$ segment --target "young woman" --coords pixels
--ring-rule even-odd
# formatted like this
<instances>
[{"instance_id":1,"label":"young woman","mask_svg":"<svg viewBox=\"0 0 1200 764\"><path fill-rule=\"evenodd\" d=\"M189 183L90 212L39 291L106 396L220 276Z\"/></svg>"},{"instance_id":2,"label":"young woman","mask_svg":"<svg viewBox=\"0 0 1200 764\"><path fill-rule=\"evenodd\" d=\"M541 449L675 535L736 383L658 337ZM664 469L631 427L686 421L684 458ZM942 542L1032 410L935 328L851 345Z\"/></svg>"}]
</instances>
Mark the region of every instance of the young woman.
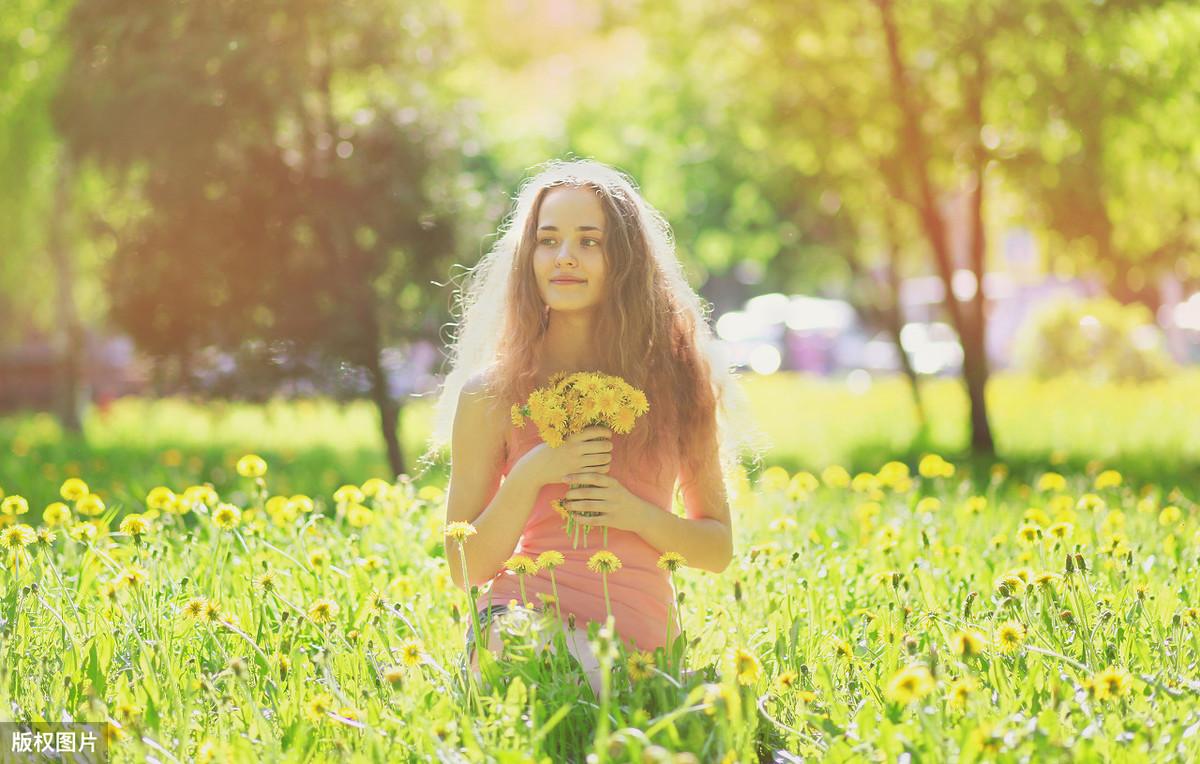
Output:
<instances>
[{"instance_id":1,"label":"young woman","mask_svg":"<svg viewBox=\"0 0 1200 764\"><path fill-rule=\"evenodd\" d=\"M551 161L523 185L497 244L473 270L460 296L462 313L450 358L452 366L438 400L430 455L449 439L451 467L446 522L469 521L478 531L465 542L468 580L464 581L455 543L447 546L452 580L463 589L491 582L479 614L487 649L500 645L500 624L492 617L516 599L514 617L563 618L569 648L599 695L599 664L587 641L587 623L605 623L607 613L600 575L589 570L586 562L600 547L602 526L607 528L607 546L623 563L607 580L615 632L627 649L652 651L679 635L668 573L656 564L665 551L682 555L687 566L720 574L734 553L726 481L750 433L743 399L727 367L719 361L700 299L685 281L669 227L624 174L593 160ZM650 408L627 436L593 426L553 449L539 439L534 424L518 428L510 418L510 408L555 374L585 370L618 375L646 393ZM535 556L553 549L565 558L554 570L554 587L546 570L524 578L525 604L517 577L503 567L513 553ZM563 498L568 512L591 512L588 546L575 549L551 503ZM686 518L671 511L678 479ZM475 672L479 667L469 628L466 645ZM545 643L559 626L543 630Z\"/></svg>"}]
</instances>

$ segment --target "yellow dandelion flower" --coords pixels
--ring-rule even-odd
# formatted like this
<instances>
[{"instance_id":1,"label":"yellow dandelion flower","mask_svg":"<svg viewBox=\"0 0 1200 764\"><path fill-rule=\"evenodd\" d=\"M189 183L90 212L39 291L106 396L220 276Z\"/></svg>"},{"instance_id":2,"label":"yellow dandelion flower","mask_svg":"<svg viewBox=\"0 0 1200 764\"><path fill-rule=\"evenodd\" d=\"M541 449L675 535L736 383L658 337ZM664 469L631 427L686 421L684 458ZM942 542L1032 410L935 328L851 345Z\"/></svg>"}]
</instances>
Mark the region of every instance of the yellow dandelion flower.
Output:
<instances>
[{"instance_id":1,"label":"yellow dandelion flower","mask_svg":"<svg viewBox=\"0 0 1200 764\"><path fill-rule=\"evenodd\" d=\"M315 506L313 500L309 496L302 494L290 496L289 500L295 507L298 512L307 514L313 512Z\"/></svg>"},{"instance_id":2,"label":"yellow dandelion flower","mask_svg":"<svg viewBox=\"0 0 1200 764\"><path fill-rule=\"evenodd\" d=\"M330 714L334 709L336 701L332 696L327 693L320 693L311 698L306 705L306 715L311 721L318 722L324 721L328 719Z\"/></svg>"},{"instance_id":3,"label":"yellow dandelion flower","mask_svg":"<svg viewBox=\"0 0 1200 764\"><path fill-rule=\"evenodd\" d=\"M884 694L890 701L905 705L922 698L929 694L934 688L935 682L927 667L920 664L912 664L901 669L890 679Z\"/></svg>"},{"instance_id":4,"label":"yellow dandelion flower","mask_svg":"<svg viewBox=\"0 0 1200 764\"><path fill-rule=\"evenodd\" d=\"M274 571L268 570L255 577L254 582L254 587L265 593L270 593L278 590L279 586L279 582L277 574Z\"/></svg>"},{"instance_id":5,"label":"yellow dandelion flower","mask_svg":"<svg viewBox=\"0 0 1200 764\"><path fill-rule=\"evenodd\" d=\"M238 507L229 503L220 503L212 516L212 522L219 528L223 530L230 530L237 527L241 521L242 513Z\"/></svg>"},{"instance_id":6,"label":"yellow dandelion flower","mask_svg":"<svg viewBox=\"0 0 1200 764\"><path fill-rule=\"evenodd\" d=\"M514 555L505 561L504 565L506 569L520 575L535 575L538 571L538 567L536 562L527 556L523 555Z\"/></svg>"},{"instance_id":7,"label":"yellow dandelion flower","mask_svg":"<svg viewBox=\"0 0 1200 764\"><path fill-rule=\"evenodd\" d=\"M1007 620L996 627L995 643L1000 652L1009 653L1016 651L1024 641L1027 633L1023 624L1015 620Z\"/></svg>"},{"instance_id":8,"label":"yellow dandelion flower","mask_svg":"<svg viewBox=\"0 0 1200 764\"><path fill-rule=\"evenodd\" d=\"M14 494L6 497L0 502L0 512L6 515L13 516L27 513L29 508L28 501L22 496Z\"/></svg>"},{"instance_id":9,"label":"yellow dandelion flower","mask_svg":"<svg viewBox=\"0 0 1200 764\"><path fill-rule=\"evenodd\" d=\"M636 422L637 415L632 408L626 407L621 407L611 418L611 423L614 431L621 434L627 434L631 432Z\"/></svg>"},{"instance_id":10,"label":"yellow dandelion flower","mask_svg":"<svg viewBox=\"0 0 1200 764\"><path fill-rule=\"evenodd\" d=\"M409 668L414 668L422 665L424 654L423 647L420 641L415 639L407 639L400 647L400 657L402 664Z\"/></svg>"},{"instance_id":11,"label":"yellow dandelion flower","mask_svg":"<svg viewBox=\"0 0 1200 764\"><path fill-rule=\"evenodd\" d=\"M898 483L903 483L907 481L910 476L910 471L908 465L903 462L893 460L884 464L877 474L878 479L882 484L893 487Z\"/></svg>"},{"instance_id":12,"label":"yellow dandelion flower","mask_svg":"<svg viewBox=\"0 0 1200 764\"><path fill-rule=\"evenodd\" d=\"M1103 490L1107 488L1114 488L1120 486L1122 481L1122 476L1118 471L1109 469L1102 472L1097 476L1094 482L1094 488L1097 490Z\"/></svg>"},{"instance_id":13,"label":"yellow dandelion flower","mask_svg":"<svg viewBox=\"0 0 1200 764\"><path fill-rule=\"evenodd\" d=\"M130 514L123 518L119 526L119 531L138 539L150 532L150 523L143 515L135 513Z\"/></svg>"},{"instance_id":14,"label":"yellow dandelion flower","mask_svg":"<svg viewBox=\"0 0 1200 764\"><path fill-rule=\"evenodd\" d=\"M17 523L4 527L0 532L0 546L11 551L20 551L37 540L37 534L31 526L21 523Z\"/></svg>"},{"instance_id":15,"label":"yellow dandelion flower","mask_svg":"<svg viewBox=\"0 0 1200 764\"><path fill-rule=\"evenodd\" d=\"M346 504L361 503L365 500L365 496L359 486L352 484L345 484L340 487L334 492L333 497L336 503L341 504Z\"/></svg>"},{"instance_id":16,"label":"yellow dandelion flower","mask_svg":"<svg viewBox=\"0 0 1200 764\"><path fill-rule=\"evenodd\" d=\"M47 506L43 513L43 519L46 524L52 526L65 526L71 519L71 512L68 506L62 502L53 502Z\"/></svg>"},{"instance_id":17,"label":"yellow dandelion flower","mask_svg":"<svg viewBox=\"0 0 1200 764\"><path fill-rule=\"evenodd\" d=\"M791 479L786 490L786 494L788 499L795 501L801 500L817 490L820 486L820 481L811 473L806 471L802 471L795 474Z\"/></svg>"},{"instance_id":18,"label":"yellow dandelion flower","mask_svg":"<svg viewBox=\"0 0 1200 764\"><path fill-rule=\"evenodd\" d=\"M1132 675L1121 667L1108 667L1093 675L1091 679L1091 686L1095 694L1096 699L1102 701L1118 699L1126 695L1132 687Z\"/></svg>"},{"instance_id":19,"label":"yellow dandelion flower","mask_svg":"<svg viewBox=\"0 0 1200 764\"><path fill-rule=\"evenodd\" d=\"M236 464L236 472L243 477L256 478L263 476L267 471L267 464L261 457L255 454L248 454L241 457Z\"/></svg>"},{"instance_id":20,"label":"yellow dandelion flower","mask_svg":"<svg viewBox=\"0 0 1200 764\"><path fill-rule=\"evenodd\" d=\"M522 407L518 404L513 404L510 409L510 418L513 425L519 427L524 427L525 421L525 417L523 414Z\"/></svg>"},{"instance_id":21,"label":"yellow dandelion flower","mask_svg":"<svg viewBox=\"0 0 1200 764\"><path fill-rule=\"evenodd\" d=\"M760 477L759 483L762 490L769 492L783 492L787 487L790 480L790 476L785 468L777 466L772 466L765 470Z\"/></svg>"},{"instance_id":22,"label":"yellow dandelion flower","mask_svg":"<svg viewBox=\"0 0 1200 764\"><path fill-rule=\"evenodd\" d=\"M646 396L644 392L633 387L629 392L628 396L630 404L636 414L643 415L648 412L649 404Z\"/></svg>"},{"instance_id":23,"label":"yellow dandelion flower","mask_svg":"<svg viewBox=\"0 0 1200 764\"><path fill-rule=\"evenodd\" d=\"M1066 481L1063 475L1055 472L1045 472L1039 478L1037 484L1037 490L1043 492L1064 491L1066 488Z\"/></svg>"},{"instance_id":24,"label":"yellow dandelion flower","mask_svg":"<svg viewBox=\"0 0 1200 764\"><path fill-rule=\"evenodd\" d=\"M538 555L535 564L538 569L547 569L551 570L563 564L564 562L564 557L562 553L556 550L548 550Z\"/></svg>"},{"instance_id":25,"label":"yellow dandelion flower","mask_svg":"<svg viewBox=\"0 0 1200 764\"><path fill-rule=\"evenodd\" d=\"M947 690L946 696L949 707L956 709L963 709L977 688L977 684L973 678L968 676L964 676L956 679L951 682Z\"/></svg>"},{"instance_id":26,"label":"yellow dandelion flower","mask_svg":"<svg viewBox=\"0 0 1200 764\"><path fill-rule=\"evenodd\" d=\"M477 532L473 524L457 521L446 526L445 534L449 539L453 539L459 543L467 540L467 536L474 536Z\"/></svg>"},{"instance_id":27,"label":"yellow dandelion flower","mask_svg":"<svg viewBox=\"0 0 1200 764\"><path fill-rule=\"evenodd\" d=\"M122 570L117 579L118 584L133 588L139 587L147 581L149 576L148 571L140 565L135 563L128 566Z\"/></svg>"},{"instance_id":28,"label":"yellow dandelion flower","mask_svg":"<svg viewBox=\"0 0 1200 764\"><path fill-rule=\"evenodd\" d=\"M86 542L95 540L98 534L96 526L88 522L82 522L72 525L68 531L68 535L74 540L78 542Z\"/></svg>"},{"instance_id":29,"label":"yellow dandelion flower","mask_svg":"<svg viewBox=\"0 0 1200 764\"><path fill-rule=\"evenodd\" d=\"M1158 521L1161 526L1171 526L1176 524L1182 519L1182 513L1179 507L1172 505L1167 505L1159 514Z\"/></svg>"},{"instance_id":30,"label":"yellow dandelion flower","mask_svg":"<svg viewBox=\"0 0 1200 764\"><path fill-rule=\"evenodd\" d=\"M940 509L942 505L941 500L935 497L924 497L917 504L915 510L920 513L934 512Z\"/></svg>"},{"instance_id":31,"label":"yellow dandelion flower","mask_svg":"<svg viewBox=\"0 0 1200 764\"><path fill-rule=\"evenodd\" d=\"M1041 508L1032 507L1025 510L1023 514L1023 518L1028 521L1034 523L1043 528L1048 526L1052 523L1049 517Z\"/></svg>"},{"instance_id":32,"label":"yellow dandelion flower","mask_svg":"<svg viewBox=\"0 0 1200 764\"><path fill-rule=\"evenodd\" d=\"M970 629L957 631L951 636L951 646L955 653L967 658L973 657L983 654L987 641L984 634L976 630Z\"/></svg>"},{"instance_id":33,"label":"yellow dandelion flower","mask_svg":"<svg viewBox=\"0 0 1200 764\"><path fill-rule=\"evenodd\" d=\"M376 497L385 492L389 489L390 484L379 478L370 478L362 484L361 489L365 496L370 497Z\"/></svg>"},{"instance_id":34,"label":"yellow dandelion flower","mask_svg":"<svg viewBox=\"0 0 1200 764\"><path fill-rule=\"evenodd\" d=\"M603 387L597 391L595 398L597 406L604 415L609 416L615 415L619 410L621 403L621 397L619 391L611 387Z\"/></svg>"},{"instance_id":35,"label":"yellow dandelion flower","mask_svg":"<svg viewBox=\"0 0 1200 764\"><path fill-rule=\"evenodd\" d=\"M327 549L321 548L317 548L310 550L307 556L308 566L317 571L325 570L331 564L331 554Z\"/></svg>"},{"instance_id":36,"label":"yellow dandelion flower","mask_svg":"<svg viewBox=\"0 0 1200 764\"><path fill-rule=\"evenodd\" d=\"M608 574L620 569L622 566L620 559L612 552L608 550L601 550L592 555L587 564L588 569L595 573L603 573Z\"/></svg>"},{"instance_id":37,"label":"yellow dandelion flower","mask_svg":"<svg viewBox=\"0 0 1200 764\"><path fill-rule=\"evenodd\" d=\"M662 554L657 561L657 567L672 573L676 572L679 568L686 565L686 560L680 553L669 551Z\"/></svg>"},{"instance_id":38,"label":"yellow dandelion flower","mask_svg":"<svg viewBox=\"0 0 1200 764\"><path fill-rule=\"evenodd\" d=\"M564 520L569 518L569 513L565 506L565 502L561 499L553 499L550 503L552 509Z\"/></svg>"},{"instance_id":39,"label":"yellow dandelion flower","mask_svg":"<svg viewBox=\"0 0 1200 764\"><path fill-rule=\"evenodd\" d=\"M64 481L60 488L60 496L67 501L75 501L90 493L88 485L83 480L73 477Z\"/></svg>"},{"instance_id":40,"label":"yellow dandelion flower","mask_svg":"<svg viewBox=\"0 0 1200 764\"><path fill-rule=\"evenodd\" d=\"M1010 572L1002 575L996 581L995 587L997 592L1000 596L1018 596L1025 590L1026 582L1023 578Z\"/></svg>"},{"instance_id":41,"label":"yellow dandelion flower","mask_svg":"<svg viewBox=\"0 0 1200 764\"><path fill-rule=\"evenodd\" d=\"M311 603L308 609L307 614L310 620L319 625L332 622L338 614L340 609L339 605L333 600L321 598L316 600Z\"/></svg>"},{"instance_id":42,"label":"yellow dandelion flower","mask_svg":"<svg viewBox=\"0 0 1200 764\"><path fill-rule=\"evenodd\" d=\"M854 656L854 652L852 646L847 642L839 638L833 638L832 641L835 655L846 660L851 660Z\"/></svg>"},{"instance_id":43,"label":"yellow dandelion flower","mask_svg":"<svg viewBox=\"0 0 1200 764\"><path fill-rule=\"evenodd\" d=\"M968 498L965 504L965 507L968 512L972 514L980 514L987 506L987 497L983 496L973 496Z\"/></svg>"},{"instance_id":44,"label":"yellow dandelion flower","mask_svg":"<svg viewBox=\"0 0 1200 764\"><path fill-rule=\"evenodd\" d=\"M929 479L937 477L950 477L953 473L953 466L948 463L939 454L928 454L919 461L918 468L918 473L924 478ZM946 474L948 469L950 474Z\"/></svg>"},{"instance_id":45,"label":"yellow dandelion flower","mask_svg":"<svg viewBox=\"0 0 1200 764\"><path fill-rule=\"evenodd\" d=\"M215 623L221 620L223 613L219 602L209 599L204 601L204 607L203 618L210 623Z\"/></svg>"},{"instance_id":46,"label":"yellow dandelion flower","mask_svg":"<svg viewBox=\"0 0 1200 764\"><path fill-rule=\"evenodd\" d=\"M1105 509L1107 505L1103 498L1093 493L1086 493L1080 497L1076 504L1076 508L1086 511L1096 512Z\"/></svg>"},{"instance_id":47,"label":"yellow dandelion flower","mask_svg":"<svg viewBox=\"0 0 1200 764\"><path fill-rule=\"evenodd\" d=\"M148 508L159 511L170 511L177 497L170 488L163 486L158 486L148 491L145 502Z\"/></svg>"},{"instance_id":48,"label":"yellow dandelion flower","mask_svg":"<svg viewBox=\"0 0 1200 764\"><path fill-rule=\"evenodd\" d=\"M833 488L844 488L850 485L851 481L850 475L844 467L835 464L829 466L822 470L821 475L821 481L827 486Z\"/></svg>"},{"instance_id":49,"label":"yellow dandelion flower","mask_svg":"<svg viewBox=\"0 0 1200 764\"><path fill-rule=\"evenodd\" d=\"M181 610L182 614L190 620L199 620L205 613L207 604L207 600L202 597L196 597L187 601L183 606Z\"/></svg>"},{"instance_id":50,"label":"yellow dandelion flower","mask_svg":"<svg viewBox=\"0 0 1200 764\"><path fill-rule=\"evenodd\" d=\"M359 528L365 527L373 522L375 517L374 512L370 509L360 504L354 504L349 507L346 512L347 521L352 527Z\"/></svg>"},{"instance_id":51,"label":"yellow dandelion flower","mask_svg":"<svg viewBox=\"0 0 1200 764\"><path fill-rule=\"evenodd\" d=\"M1019 542L1026 546L1034 544L1041 536L1041 531L1040 527L1034 524L1027 523L1020 526L1016 534Z\"/></svg>"},{"instance_id":52,"label":"yellow dandelion flower","mask_svg":"<svg viewBox=\"0 0 1200 764\"><path fill-rule=\"evenodd\" d=\"M627 658L626 665L626 669L629 676L632 681L637 682L650 677L655 666L653 656L648 652L639 650L634 652Z\"/></svg>"},{"instance_id":53,"label":"yellow dandelion flower","mask_svg":"<svg viewBox=\"0 0 1200 764\"><path fill-rule=\"evenodd\" d=\"M1056 573L1047 571L1038 573L1035 577L1034 582L1037 588L1058 590L1060 588L1062 577Z\"/></svg>"},{"instance_id":54,"label":"yellow dandelion flower","mask_svg":"<svg viewBox=\"0 0 1200 764\"><path fill-rule=\"evenodd\" d=\"M1068 540L1073 535L1074 529L1074 525L1069 522L1060 522L1052 524L1047 530L1047 533L1053 538L1064 541Z\"/></svg>"},{"instance_id":55,"label":"yellow dandelion flower","mask_svg":"<svg viewBox=\"0 0 1200 764\"><path fill-rule=\"evenodd\" d=\"M773 683L776 693L782 695L796 688L799 679L798 675L795 671L789 670L776 677Z\"/></svg>"},{"instance_id":56,"label":"yellow dandelion flower","mask_svg":"<svg viewBox=\"0 0 1200 764\"><path fill-rule=\"evenodd\" d=\"M745 686L751 686L756 684L762 676L762 667L760 661L754 654L739 647L732 651L731 658L734 673L739 683Z\"/></svg>"},{"instance_id":57,"label":"yellow dandelion flower","mask_svg":"<svg viewBox=\"0 0 1200 764\"><path fill-rule=\"evenodd\" d=\"M212 485L206 484L204 485L195 485L187 487L182 496L182 500L177 500L171 510L179 514L185 514L193 509L198 503L211 510L219 504L219 497Z\"/></svg>"}]
</instances>

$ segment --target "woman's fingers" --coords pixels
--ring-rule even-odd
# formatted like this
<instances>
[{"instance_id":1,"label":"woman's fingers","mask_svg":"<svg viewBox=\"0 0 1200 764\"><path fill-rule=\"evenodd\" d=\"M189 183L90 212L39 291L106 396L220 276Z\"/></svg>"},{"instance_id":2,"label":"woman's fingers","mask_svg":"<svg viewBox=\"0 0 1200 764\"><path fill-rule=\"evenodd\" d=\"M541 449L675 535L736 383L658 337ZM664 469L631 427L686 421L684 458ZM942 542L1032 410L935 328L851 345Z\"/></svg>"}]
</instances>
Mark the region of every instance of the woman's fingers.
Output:
<instances>
[{"instance_id":1,"label":"woman's fingers","mask_svg":"<svg viewBox=\"0 0 1200 764\"><path fill-rule=\"evenodd\" d=\"M605 439L587 441L582 444L581 452L585 454L610 454L613 449L612 441Z\"/></svg>"},{"instance_id":2,"label":"woman's fingers","mask_svg":"<svg viewBox=\"0 0 1200 764\"><path fill-rule=\"evenodd\" d=\"M602 527L608 525L607 513L597 513L591 517L581 512L574 512L577 520L582 524L597 527Z\"/></svg>"},{"instance_id":3,"label":"woman's fingers","mask_svg":"<svg viewBox=\"0 0 1200 764\"><path fill-rule=\"evenodd\" d=\"M602 426L592 425L569 437L573 440L581 440L588 441L594 439L604 439L611 438L613 434L611 430Z\"/></svg>"}]
</instances>

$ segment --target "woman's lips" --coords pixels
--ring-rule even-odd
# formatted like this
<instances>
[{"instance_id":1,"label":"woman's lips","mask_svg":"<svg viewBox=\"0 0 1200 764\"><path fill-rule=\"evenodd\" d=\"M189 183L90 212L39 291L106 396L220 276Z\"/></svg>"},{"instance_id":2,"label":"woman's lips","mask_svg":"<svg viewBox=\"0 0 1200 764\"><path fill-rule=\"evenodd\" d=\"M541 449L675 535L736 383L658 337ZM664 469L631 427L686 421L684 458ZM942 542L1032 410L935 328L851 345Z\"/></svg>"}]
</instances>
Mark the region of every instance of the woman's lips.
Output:
<instances>
[{"instance_id":1,"label":"woman's lips","mask_svg":"<svg viewBox=\"0 0 1200 764\"><path fill-rule=\"evenodd\" d=\"M580 284L587 283L581 280L560 279L551 280L551 283L563 285Z\"/></svg>"}]
</instances>

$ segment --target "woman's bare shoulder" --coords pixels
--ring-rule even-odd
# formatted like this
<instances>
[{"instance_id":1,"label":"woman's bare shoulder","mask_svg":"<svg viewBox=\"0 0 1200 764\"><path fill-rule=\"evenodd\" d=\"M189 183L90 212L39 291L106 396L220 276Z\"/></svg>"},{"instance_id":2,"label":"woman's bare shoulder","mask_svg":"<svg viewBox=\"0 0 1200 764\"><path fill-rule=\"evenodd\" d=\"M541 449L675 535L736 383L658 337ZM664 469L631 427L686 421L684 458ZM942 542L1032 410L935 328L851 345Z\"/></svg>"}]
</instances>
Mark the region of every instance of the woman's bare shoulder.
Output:
<instances>
[{"instance_id":1,"label":"woman's bare shoulder","mask_svg":"<svg viewBox=\"0 0 1200 764\"><path fill-rule=\"evenodd\" d=\"M498 433L503 432L505 424L508 420L508 413L504 410L494 389L492 379L487 370L481 370L473 375L464 382L459 401L459 413L466 416L474 431L484 427L488 432Z\"/></svg>"}]
</instances>

